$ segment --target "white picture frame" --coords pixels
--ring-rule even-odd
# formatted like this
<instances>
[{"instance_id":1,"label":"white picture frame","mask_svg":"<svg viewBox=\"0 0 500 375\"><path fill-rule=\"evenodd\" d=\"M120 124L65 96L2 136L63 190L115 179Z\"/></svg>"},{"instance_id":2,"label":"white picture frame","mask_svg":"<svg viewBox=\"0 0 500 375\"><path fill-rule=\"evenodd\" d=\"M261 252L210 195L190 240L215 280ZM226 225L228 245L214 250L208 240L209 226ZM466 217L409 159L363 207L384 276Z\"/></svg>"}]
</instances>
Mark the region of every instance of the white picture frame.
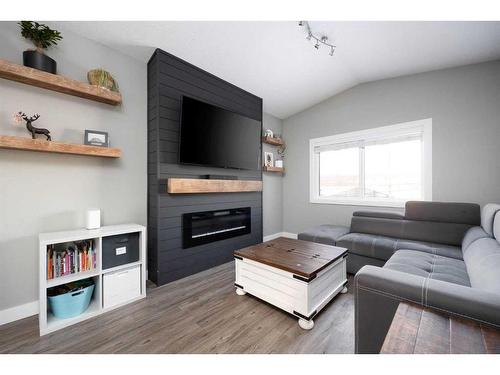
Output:
<instances>
[{"instance_id":1,"label":"white picture frame","mask_svg":"<svg viewBox=\"0 0 500 375\"><path fill-rule=\"evenodd\" d=\"M264 166L267 167L273 167L274 163L274 159L273 154L272 152L265 152L264 155Z\"/></svg>"}]
</instances>

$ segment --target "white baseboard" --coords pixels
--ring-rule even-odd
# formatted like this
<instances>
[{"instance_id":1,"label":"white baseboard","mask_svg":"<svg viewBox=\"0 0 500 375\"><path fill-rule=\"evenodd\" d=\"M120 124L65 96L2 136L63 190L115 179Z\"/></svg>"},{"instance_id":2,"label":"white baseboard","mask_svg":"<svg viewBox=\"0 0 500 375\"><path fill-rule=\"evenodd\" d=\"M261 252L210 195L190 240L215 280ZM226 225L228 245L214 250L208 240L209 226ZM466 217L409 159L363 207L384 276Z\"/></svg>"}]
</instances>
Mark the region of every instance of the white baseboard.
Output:
<instances>
[{"instance_id":1,"label":"white baseboard","mask_svg":"<svg viewBox=\"0 0 500 375\"><path fill-rule=\"evenodd\" d=\"M269 241L275 239L279 237L284 237L288 238L297 239L297 234L292 233L288 232L279 232L274 234L266 236L263 239L264 242Z\"/></svg>"},{"instance_id":2,"label":"white baseboard","mask_svg":"<svg viewBox=\"0 0 500 375\"><path fill-rule=\"evenodd\" d=\"M280 234L284 237L293 239L297 239L298 235L295 233L287 232L283 232Z\"/></svg>"},{"instance_id":3,"label":"white baseboard","mask_svg":"<svg viewBox=\"0 0 500 375\"><path fill-rule=\"evenodd\" d=\"M6 309L0 311L0 325L6 324L18 320L23 319L30 316L37 315L39 311L39 304L37 300L32 302L10 308Z\"/></svg>"}]
</instances>

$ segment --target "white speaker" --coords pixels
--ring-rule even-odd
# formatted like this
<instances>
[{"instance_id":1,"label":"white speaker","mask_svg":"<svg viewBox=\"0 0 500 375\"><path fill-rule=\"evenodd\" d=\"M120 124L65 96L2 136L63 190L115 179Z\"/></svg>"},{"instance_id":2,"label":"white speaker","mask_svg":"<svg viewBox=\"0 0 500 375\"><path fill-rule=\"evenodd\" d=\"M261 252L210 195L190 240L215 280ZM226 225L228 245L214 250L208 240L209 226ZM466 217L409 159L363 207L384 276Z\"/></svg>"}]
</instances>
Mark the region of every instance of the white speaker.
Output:
<instances>
[{"instance_id":1,"label":"white speaker","mask_svg":"<svg viewBox=\"0 0 500 375\"><path fill-rule=\"evenodd\" d=\"M101 214L100 209L88 209L86 213L86 228L89 229L96 229L100 228L101 224L100 222L101 220L100 218Z\"/></svg>"}]
</instances>

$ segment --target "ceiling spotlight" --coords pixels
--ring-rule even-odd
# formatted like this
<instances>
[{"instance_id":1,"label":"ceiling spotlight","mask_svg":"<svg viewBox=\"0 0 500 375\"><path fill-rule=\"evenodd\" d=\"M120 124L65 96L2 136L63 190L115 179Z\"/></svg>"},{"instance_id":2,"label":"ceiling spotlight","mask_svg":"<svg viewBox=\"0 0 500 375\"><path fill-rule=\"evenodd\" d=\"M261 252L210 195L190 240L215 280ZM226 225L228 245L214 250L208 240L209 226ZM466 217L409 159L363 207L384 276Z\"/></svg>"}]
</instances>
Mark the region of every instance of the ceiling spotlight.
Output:
<instances>
[{"instance_id":1,"label":"ceiling spotlight","mask_svg":"<svg viewBox=\"0 0 500 375\"><path fill-rule=\"evenodd\" d=\"M304 27L307 34L306 38L309 42L311 40L315 41L314 48L318 50L322 44L329 48L329 55L333 57L336 47L328 41L328 37L324 35L323 36L315 35L311 29L309 23L306 21L299 21L298 24L299 26Z\"/></svg>"}]
</instances>

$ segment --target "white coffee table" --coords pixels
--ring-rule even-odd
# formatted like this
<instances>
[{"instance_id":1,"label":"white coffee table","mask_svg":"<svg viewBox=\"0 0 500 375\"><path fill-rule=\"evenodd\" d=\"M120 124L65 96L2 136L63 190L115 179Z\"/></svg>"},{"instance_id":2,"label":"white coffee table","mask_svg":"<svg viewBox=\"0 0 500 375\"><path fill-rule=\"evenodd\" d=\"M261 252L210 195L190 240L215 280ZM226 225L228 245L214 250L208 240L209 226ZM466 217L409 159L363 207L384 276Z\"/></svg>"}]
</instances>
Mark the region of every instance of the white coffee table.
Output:
<instances>
[{"instance_id":1,"label":"white coffee table","mask_svg":"<svg viewBox=\"0 0 500 375\"><path fill-rule=\"evenodd\" d=\"M314 325L313 318L339 293L346 293L347 278L346 267L347 249L343 248L281 237L273 240L239 250L234 252L236 272L236 294L241 295L248 293L265 301L297 317L300 327L307 330L312 329Z\"/></svg>"}]
</instances>

